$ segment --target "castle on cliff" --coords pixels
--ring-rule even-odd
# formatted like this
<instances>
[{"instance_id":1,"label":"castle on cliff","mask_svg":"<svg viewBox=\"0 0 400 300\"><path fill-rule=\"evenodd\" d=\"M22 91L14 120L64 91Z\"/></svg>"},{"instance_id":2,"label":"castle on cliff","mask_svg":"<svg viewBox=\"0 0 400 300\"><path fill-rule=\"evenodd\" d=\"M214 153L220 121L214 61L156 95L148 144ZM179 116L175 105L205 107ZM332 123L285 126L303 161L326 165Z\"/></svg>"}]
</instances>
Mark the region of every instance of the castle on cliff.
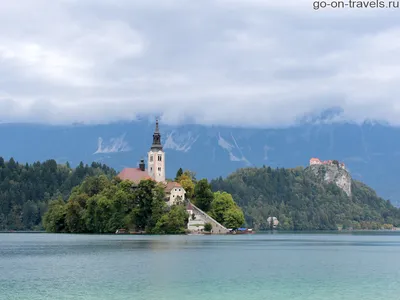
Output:
<instances>
[{"instance_id":1,"label":"castle on cliff","mask_svg":"<svg viewBox=\"0 0 400 300\"><path fill-rule=\"evenodd\" d=\"M342 162L338 162L334 160L330 160L322 161L318 158L311 158L309 163L310 167L312 165L335 165L336 163L334 162L337 162L337 164L339 167L343 169L346 169L345 164Z\"/></svg>"}]
</instances>

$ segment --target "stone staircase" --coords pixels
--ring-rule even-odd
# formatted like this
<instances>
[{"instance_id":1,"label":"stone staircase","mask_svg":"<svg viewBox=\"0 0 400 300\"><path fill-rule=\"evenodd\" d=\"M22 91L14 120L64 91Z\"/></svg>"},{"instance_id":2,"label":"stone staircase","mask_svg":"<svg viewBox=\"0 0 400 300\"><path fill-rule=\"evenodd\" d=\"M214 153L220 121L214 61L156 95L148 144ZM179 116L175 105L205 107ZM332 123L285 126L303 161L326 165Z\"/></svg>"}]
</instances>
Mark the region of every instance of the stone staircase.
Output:
<instances>
[{"instance_id":1,"label":"stone staircase","mask_svg":"<svg viewBox=\"0 0 400 300\"><path fill-rule=\"evenodd\" d=\"M187 210L190 216L189 218L188 229L189 230L193 232L203 232L204 228L205 223L209 223L212 225L212 229L211 233L214 234L225 234L229 232L229 230L210 216L190 202L188 204ZM195 219L193 221L192 217L192 213L193 214L195 215Z\"/></svg>"}]
</instances>

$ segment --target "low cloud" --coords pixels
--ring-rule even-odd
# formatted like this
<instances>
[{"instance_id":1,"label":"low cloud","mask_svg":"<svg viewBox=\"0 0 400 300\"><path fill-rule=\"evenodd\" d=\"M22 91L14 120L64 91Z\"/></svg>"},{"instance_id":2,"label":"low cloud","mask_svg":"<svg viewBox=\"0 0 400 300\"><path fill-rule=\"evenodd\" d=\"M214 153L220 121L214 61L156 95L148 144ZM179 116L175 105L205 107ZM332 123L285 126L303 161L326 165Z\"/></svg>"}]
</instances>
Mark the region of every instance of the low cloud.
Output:
<instances>
[{"instance_id":1,"label":"low cloud","mask_svg":"<svg viewBox=\"0 0 400 300\"><path fill-rule=\"evenodd\" d=\"M100 123L134 119L136 115L157 114L162 116L163 122L175 124L188 122L242 126L288 126L332 108L340 108L340 116L335 116L335 120L358 122L377 120L400 125L400 103L397 99L400 89L400 28L399 9L313 9L313 1L305 0L224 0L186 1L178 0L160 1L60 0L56 1L32 0L3 3L0 12L0 120L4 122L42 122L54 124L75 122Z\"/></svg>"}]
</instances>

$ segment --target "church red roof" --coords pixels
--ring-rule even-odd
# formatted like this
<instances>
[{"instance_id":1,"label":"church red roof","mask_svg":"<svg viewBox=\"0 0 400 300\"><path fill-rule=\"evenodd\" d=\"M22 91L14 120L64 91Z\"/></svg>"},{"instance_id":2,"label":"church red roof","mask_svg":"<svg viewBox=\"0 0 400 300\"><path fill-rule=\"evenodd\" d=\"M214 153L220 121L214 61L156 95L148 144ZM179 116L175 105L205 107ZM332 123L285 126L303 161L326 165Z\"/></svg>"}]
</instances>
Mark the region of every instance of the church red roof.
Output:
<instances>
[{"instance_id":1,"label":"church red roof","mask_svg":"<svg viewBox=\"0 0 400 300\"><path fill-rule=\"evenodd\" d=\"M118 177L122 180L129 180L136 183L140 182L141 180L152 179L148 174L146 170L144 171L143 171L139 168L124 168L118 175Z\"/></svg>"}]
</instances>

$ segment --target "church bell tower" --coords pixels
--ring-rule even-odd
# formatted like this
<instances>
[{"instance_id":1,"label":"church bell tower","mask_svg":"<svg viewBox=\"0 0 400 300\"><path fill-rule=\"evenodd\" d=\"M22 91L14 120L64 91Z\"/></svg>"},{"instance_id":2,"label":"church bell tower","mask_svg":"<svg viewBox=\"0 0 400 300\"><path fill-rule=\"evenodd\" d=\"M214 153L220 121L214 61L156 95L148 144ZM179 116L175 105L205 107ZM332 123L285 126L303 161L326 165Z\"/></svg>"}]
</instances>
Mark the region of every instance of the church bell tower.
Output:
<instances>
[{"instance_id":1,"label":"church bell tower","mask_svg":"<svg viewBox=\"0 0 400 300\"><path fill-rule=\"evenodd\" d=\"M148 175L152 178L157 182L165 182L165 153L162 146L161 141L161 136L159 130L159 124L157 118L155 130L153 136L153 142L150 150L148 153Z\"/></svg>"}]
</instances>

